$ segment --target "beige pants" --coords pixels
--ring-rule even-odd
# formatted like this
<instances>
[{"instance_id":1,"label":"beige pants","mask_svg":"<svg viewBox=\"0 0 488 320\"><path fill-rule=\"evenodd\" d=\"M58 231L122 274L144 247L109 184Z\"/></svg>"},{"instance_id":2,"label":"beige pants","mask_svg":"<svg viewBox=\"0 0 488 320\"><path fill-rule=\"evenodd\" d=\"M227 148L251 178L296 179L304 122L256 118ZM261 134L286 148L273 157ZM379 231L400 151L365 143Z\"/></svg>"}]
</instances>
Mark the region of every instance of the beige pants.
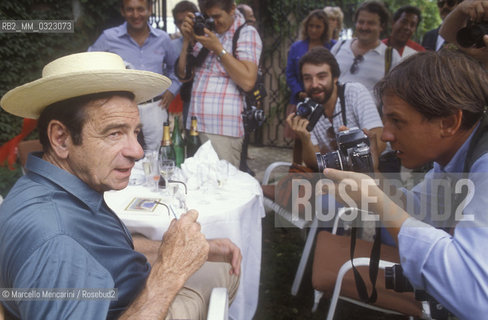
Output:
<instances>
[{"instance_id":1,"label":"beige pants","mask_svg":"<svg viewBox=\"0 0 488 320\"><path fill-rule=\"evenodd\" d=\"M206 262L198 271L189 278L182 289L181 289L170 307L166 320L180 320L187 319L191 320L206 319L207 315L208 305L212 289L216 287L222 287L227 288L229 296L229 304L233 301L239 285L239 277L233 275L229 275L230 264L226 263Z\"/></svg>"},{"instance_id":2,"label":"beige pants","mask_svg":"<svg viewBox=\"0 0 488 320\"><path fill-rule=\"evenodd\" d=\"M199 133L201 140L202 144L209 140L210 140L214 149L218 155L219 159L228 161L237 168L241 167L240 166L241 152L242 149L243 137L234 137L226 136L204 133Z\"/></svg>"}]
</instances>

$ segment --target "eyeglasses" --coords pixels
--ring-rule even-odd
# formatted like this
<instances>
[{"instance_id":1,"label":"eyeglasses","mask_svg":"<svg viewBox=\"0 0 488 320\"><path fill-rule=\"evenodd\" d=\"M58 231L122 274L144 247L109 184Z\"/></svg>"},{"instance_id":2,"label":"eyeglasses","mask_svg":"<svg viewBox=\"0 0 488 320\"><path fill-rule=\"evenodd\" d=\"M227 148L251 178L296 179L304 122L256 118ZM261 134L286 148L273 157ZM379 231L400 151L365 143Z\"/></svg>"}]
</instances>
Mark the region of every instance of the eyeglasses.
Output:
<instances>
[{"instance_id":1,"label":"eyeglasses","mask_svg":"<svg viewBox=\"0 0 488 320\"><path fill-rule=\"evenodd\" d=\"M358 56L355 56L353 63L350 68L350 72L351 74L355 74L359 69L359 63L361 63L364 59L365 58L361 55L356 55Z\"/></svg>"},{"instance_id":2,"label":"eyeglasses","mask_svg":"<svg viewBox=\"0 0 488 320\"><path fill-rule=\"evenodd\" d=\"M446 3L449 7L451 7L455 6L458 2L457 0L438 0L437 3L438 8L442 8Z\"/></svg>"}]
</instances>

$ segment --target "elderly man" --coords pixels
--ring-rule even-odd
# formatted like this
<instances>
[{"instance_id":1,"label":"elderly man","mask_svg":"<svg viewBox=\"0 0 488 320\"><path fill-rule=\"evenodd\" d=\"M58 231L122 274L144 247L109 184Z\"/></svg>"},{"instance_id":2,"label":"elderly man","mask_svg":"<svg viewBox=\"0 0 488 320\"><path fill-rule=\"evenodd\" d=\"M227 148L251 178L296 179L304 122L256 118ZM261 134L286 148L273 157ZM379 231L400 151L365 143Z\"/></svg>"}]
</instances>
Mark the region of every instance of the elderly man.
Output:
<instances>
[{"instance_id":1,"label":"elderly man","mask_svg":"<svg viewBox=\"0 0 488 320\"><path fill-rule=\"evenodd\" d=\"M248 5L244 4L239 4L237 7L237 8L243 15L247 24L254 26L255 26L256 20L253 9Z\"/></svg>"},{"instance_id":2,"label":"elderly man","mask_svg":"<svg viewBox=\"0 0 488 320\"><path fill-rule=\"evenodd\" d=\"M236 289L241 259L240 250L228 239L206 240L197 221L198 213L193 210L172 221L161 242L138 238L133 240L127 229L105 202L103 196L104 191L126 188L135 161L144 155L136 139L141 127L137 103L148 100L166 89L171 83L166 77L147 71L127 70L121 57L111 53L89 52L62 57L44 67L42 78L11 90L0 101L2 108L15 115L38 119L39 135L44 153L30 154L26 164L27 174L19 179L0 207L0 288L36 288L53 289L80 288L116 288L119 294L108 299L85 300L77 299L3 301L4 308L17 319L107 319L149 319L158 318L201 319L205 317L207 301L211 286L228 286L232 298ZM155 257L152 266L137 249L142 249ZM229 261L231 265L220 263L202 264L206 261Z\"/></svg>"},{"instance_id":3,"label":"elderly man","mask_svg":"<svg viewBox=\"0 0 488 320\"><path fill-rule=\"evenodd\" d=\"M146 101L140 101L139 106L140 117L143 124L142 130L146 149L155 150L159 148L163 134L163 124L168 118L166 109L180 89L180 83L174 73L174 65L178 55L172 48L171 40L168 34L164 31L154 28L147 23L152 13L152 0L121 0L121 14L125 21L122 25L105 30L95 42L87 51L101 51L110 52L120 55L130 68L150 71L165 75L173 81L167 90Z\"/></svg>"},{"instance_id":4,"label":"elderly man","mask_svg":"<svg viewBox=\"0 0 488 320\"><path fill-rule=\"evenodd\" d=\"M387 38L382 40L386 45L391 46L398 51L401 57L404 58L409 56L415 53L425 51L425 48L410 39L414 35L421 20L421 13L419 8L408 5L400 8L394 13L393 18L392 30L389 38Z\"/></svg>"},{"instance_id":5,"label":"elderly man","mask_svg":"<svg viewBox=\"0 0 488 320\"><path fill-rule=\"evenodd\" d=\"M427 174L422 182L411 189L399 191L389 187L381 191L372 178L363 174L328 169L324 170L325 177L333 180L336 185L347 184L341 187L356 204L364 204L363 208L377 213L398 244L400 259L404 274L415 288L424 290L460 319L484 319L488 311L488 257L485 253L488 239L488 199L486 192L488 185L488 122L485 111L488 104L488 75L475 60L458 53L444 50L439 53L431 52L422 52L408 58L391 71L376 87L377 96L382 100L384 125L382 139L389 142L406 168L414 168L430 161L434 161L434 168ZM404 79L416 79L411 82Z\"/></svg>"}]
</instances>

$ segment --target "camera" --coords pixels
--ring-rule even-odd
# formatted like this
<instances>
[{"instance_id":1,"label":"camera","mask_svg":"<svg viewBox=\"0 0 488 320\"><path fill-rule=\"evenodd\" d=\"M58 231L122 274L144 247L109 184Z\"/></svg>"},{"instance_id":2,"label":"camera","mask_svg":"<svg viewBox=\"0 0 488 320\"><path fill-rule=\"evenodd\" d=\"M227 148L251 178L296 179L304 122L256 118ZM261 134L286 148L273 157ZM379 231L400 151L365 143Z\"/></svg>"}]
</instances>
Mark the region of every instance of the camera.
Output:
<instances>
[{"instance_id":1,"label":"camera","mask_svg":"<svg viewBox=\"0 0 488 320\"><path fill-rule=\"evenodd\" d=\"M351 128L351 129L337 133L336 138L338 150L336 151L329 152L323 155L316 152L316 156L319 172L323 172L324 168L329 168L338 169L346 171L351 171L367 173L373 172L373 162L369 145L369 138L365 135L363 131L358 128Z\"/></svg>"},{"instance_id":2,"label":"camera","mask_svg":"<svg viewBox=\"0 0 488 320\"><path fill-rule=\"evenodd\" d=\"M298 103L296 109L297 107L296 115L309 120L309 122L306 128L308 132L312 131L320 117L323 115L324 111L322 104L317 103L309 98L305 98L305 100Z\"/></svg>"},{"instance_id":3,"label":"camera","mask_svg":"<svg viewBox=\"0 0 488 320\"><path fill-rule=\"evenodd\" d=\"M396 292L414 292L415 299L419 301L425 301L429 303L430 309L431 314L430 315L431 319L444 320L449 319L449 311L445 307L440 304L424 290L418 290L414 289L408 279L404 276L402 268L400 264L396 264L390 267L385 267L384 271L385 273L385 288L394 290Z\"/></svg>"},{"instance_id":4,"label":"camera","mask_svg":"<svg viewBox=\"0 0 488 320\"><path fill-rule=\"evenodd\" d=\"M263 110L259 109L255 106L251 106L245 108L242 113L244 127L246 132L250 132L254 131L257 127L262 126L266 119L266 117Z\"/></svg>"},{"instance_id":5,"label":"camera","mask_svg":"<svg viewBox=\"0 0 488 320\"><path fill-rule=\"evenodd\" d=\"M385 267L385 289L391 289L397 292L413 292L414 289L407 278L403 274L403 270L400 264L396 264L391 267Z\"/></svg>"},{"instance_id":6,"label":"camera","mask_svg":"<svg viewBox=\"0 0 488 320\"><path fill-rule=\"evenodd\" d=\"M205 28L209 29L210 31L214 31L215 29L215 22L213 18L206 18L203 14L199 12L195 12L194 15L195 15L193 29L195 34L199 36L203 36L205 34L204 29Z\"/></svg>"},{"instance_id":7,"label":"camera","mask_svg":"<svg viewBox=\"0 0 488 320\"><path fill-rule=\"evenodd\" d=\"M467 26L461 29L457 32L456 39L460 46L467 48L475 47L476 48L482 48L486 46L483 40L483 36L488 33L488 22L484 21L485 22L478 23L468 22Z\"/></svg>"}]
</instances>

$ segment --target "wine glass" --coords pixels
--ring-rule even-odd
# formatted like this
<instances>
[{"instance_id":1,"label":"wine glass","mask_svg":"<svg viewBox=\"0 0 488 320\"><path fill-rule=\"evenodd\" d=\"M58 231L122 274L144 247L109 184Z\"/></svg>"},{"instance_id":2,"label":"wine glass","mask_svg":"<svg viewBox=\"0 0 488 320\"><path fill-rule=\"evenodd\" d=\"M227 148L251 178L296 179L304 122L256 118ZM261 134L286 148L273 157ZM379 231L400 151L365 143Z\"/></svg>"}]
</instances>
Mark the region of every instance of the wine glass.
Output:
<instances>
[{"instance_id":1,"label":"wine glass","mask_svg":"<svg viewBox=\"0 0 488 320\"><path fill-rule=\"evenodd\" d=\"M169 191L168 187L169 181L175 169L175 162L174 160L160 159L159 163L159 167L160 173L163 178L165 182L165 189Z\"/></svg>"}]
</instances>

